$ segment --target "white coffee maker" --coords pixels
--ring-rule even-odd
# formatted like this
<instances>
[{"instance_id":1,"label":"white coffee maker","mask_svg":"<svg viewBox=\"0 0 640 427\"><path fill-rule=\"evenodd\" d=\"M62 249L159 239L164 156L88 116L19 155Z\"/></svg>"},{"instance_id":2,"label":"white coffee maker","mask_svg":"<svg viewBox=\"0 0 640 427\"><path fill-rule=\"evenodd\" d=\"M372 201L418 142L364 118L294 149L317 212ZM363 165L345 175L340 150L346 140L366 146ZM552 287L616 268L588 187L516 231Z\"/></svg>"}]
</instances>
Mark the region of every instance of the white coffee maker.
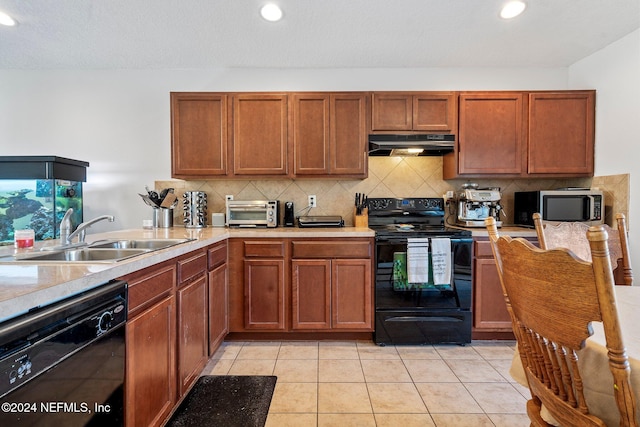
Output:
<instances>
[{"instance_id":1,"label":"white coffee maker","mask_svg":"<svg viewBox=\"0 0 640 427\"><path fill-rule=\"evenodd\" d=\"M484 220L489 217L494 217L499 228L503 222L499 220L502 207L500 204L501 195L499 188L478 189L476 184L467 184L457 193L457 224L466 227L485 227Z\"/></svg>"}]
</instances>

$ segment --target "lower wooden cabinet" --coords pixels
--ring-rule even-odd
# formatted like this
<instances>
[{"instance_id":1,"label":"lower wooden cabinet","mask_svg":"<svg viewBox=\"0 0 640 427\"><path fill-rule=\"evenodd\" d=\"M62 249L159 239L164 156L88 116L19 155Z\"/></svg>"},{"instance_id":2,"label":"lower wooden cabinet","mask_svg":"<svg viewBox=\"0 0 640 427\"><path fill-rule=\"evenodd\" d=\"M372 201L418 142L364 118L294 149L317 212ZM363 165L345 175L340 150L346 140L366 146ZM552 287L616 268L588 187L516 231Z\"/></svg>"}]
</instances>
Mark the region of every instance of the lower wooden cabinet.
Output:
<instances>
[{"instance_id":1,"label":"lower wooden cabinet","mask_svg":"<svg viewBox=\"0 0 640 427\"><path fill-rule=\"evenodd\" d=\"M474 242L473 317L473 328L472 339L513 339L512 323L506 307L505 300L496 265L488 238L477 238ZM529 239L533 244L538 242L534 239Z\"/></svg>"},{"instance_id":2,"label":"lower wooden cabinet","mask_svg":"<svg viewBox=\"0 0 640 427\"><path fill-rule=\"evenodd\" d=\"M127 340L126 347L126 400L125 409L127 426L158 426L162 425L171 412L176 402L176 371L175 366L176 322L176 310L175 297L171 294L127 322L126 331Z\"/></svg>"},{"instance_id":3,"label":"lower wooden cabinet","mask_svg":"<svg viewBox=\"0 0 640 427\"><path fill-rule=\"evenodd\" d=\"M284 259L245 259L244 264L244 280L245 298L244 302L245 328L250 329L285 330L285 298Z\"/></svg>"},{"instance_id":4,"label":"lower wooden cabinet","mask_svg":"<svg viewBox=\"0 0 640 427\"><path fill-rule=\"evenodd\" d=\"M373 331L373 313L372 272L373 238L325 239L273 239L231 239L229 245L229 333L258 332L352 332L356 333Z\"/></svg>"},{"instance_id":5,"label":"lower wooden cabinet","mask_svg":"<svg viewBox=\"0 0 640 427\"><path fill-rule=\"evenodd\" d=\"M177 291L178 325L178 364L179 396L183 396L197 379L208 360L208 326L207 315L208 309L207 278L206 270L189 284L180 287Z\"/></svg>"},{"instance_id":6,"label":"lower wooden cabinet","mask_svg":"<svg viewBox=\"0 0 640 427\"><path fill-rule=\"evenodd\" d=\"M228 324L228 270L227 266L228 248L226 241L214 245L214 246L208 249L208 292L209 344L209 356L213 355L223 341L229 331Z\"/></svg>"},{"instance_id":7,"label":"lower wooden cabinet","mask_svg":"<svg viewBox=\"0 0 640 427\"><path fill-rule=\"evenodd\" d=\"M371 330L372 326L371 281L371 261L367 259L293 259L292 264L292 330L311 329L358 329Z\"/></svg>"}]
</instances>

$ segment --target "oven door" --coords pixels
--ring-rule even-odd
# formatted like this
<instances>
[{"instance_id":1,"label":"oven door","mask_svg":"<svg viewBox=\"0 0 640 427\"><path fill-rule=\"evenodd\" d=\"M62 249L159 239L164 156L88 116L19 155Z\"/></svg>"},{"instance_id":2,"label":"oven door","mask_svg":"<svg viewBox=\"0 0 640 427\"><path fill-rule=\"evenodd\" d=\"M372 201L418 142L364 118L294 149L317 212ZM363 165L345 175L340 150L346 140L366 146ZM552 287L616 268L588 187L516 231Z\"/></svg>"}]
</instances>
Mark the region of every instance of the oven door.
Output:
<instances>
[{"instance_id":1,"label":"oven door","mask_svg":"<svg viewBox=\"0 0 640 427\"><path fill-rule=\"evenodd\" d=\"M395 309L444 309L471 310L471 282L472 238L451 238L452 258L452 277L449 285L411 284L402 283L398 276L398 266L407 250L407 238L405 236L396 238L386 238L376 242L376 267L375 286L376 310Z\"/></svg>"}]
</instances>

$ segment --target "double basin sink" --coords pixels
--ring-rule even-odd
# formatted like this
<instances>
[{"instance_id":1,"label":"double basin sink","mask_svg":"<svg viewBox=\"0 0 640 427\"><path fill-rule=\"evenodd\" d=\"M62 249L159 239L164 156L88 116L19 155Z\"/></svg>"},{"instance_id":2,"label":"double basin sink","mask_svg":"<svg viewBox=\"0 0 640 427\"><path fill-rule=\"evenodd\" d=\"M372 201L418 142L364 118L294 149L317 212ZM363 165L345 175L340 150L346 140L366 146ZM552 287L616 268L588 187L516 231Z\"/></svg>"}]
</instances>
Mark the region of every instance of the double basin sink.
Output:
<instances>
[{"instance_id":1,"label":"double basin sink","mask_svg":"<svg viewBox=\"0 0 640 427\"><path fill-rule=\"evenodd\" d=\"M109 263L116 262L139 255L163 249L194 240L192 239L141 239L137 240L121 239L116 239L112 240L100 240L83 247L63 248L56 250L51 250L35 252L27 254L21 254L10 261L37 262L74 262L97 263Z\"/></svg>"}]
</instances>

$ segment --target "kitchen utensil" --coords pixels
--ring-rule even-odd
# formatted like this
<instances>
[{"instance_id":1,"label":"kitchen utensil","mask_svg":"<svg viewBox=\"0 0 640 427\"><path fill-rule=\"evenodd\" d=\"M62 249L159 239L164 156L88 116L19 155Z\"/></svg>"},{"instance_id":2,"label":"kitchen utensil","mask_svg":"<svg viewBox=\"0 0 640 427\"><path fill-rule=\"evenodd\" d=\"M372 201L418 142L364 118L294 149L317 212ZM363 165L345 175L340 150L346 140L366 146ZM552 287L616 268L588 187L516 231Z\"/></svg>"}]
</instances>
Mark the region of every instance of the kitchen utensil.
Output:
<instances>
[{"instance_id":1,"label":"kitchen utensil","mask_svg":"<svg viewBox=\"0 0 640 427\"><path fill-rule=\"evenodd\" d=\"M160 205L160 207L165 208L172 208L177 202L177 197L174 193L169 193L164 196Z\"/></svg>"},{"instance_id":2,"label":"kitchen utensil","mask_svg":"<svg viewBox=\"0 0 640 427\"><path fill-rule=\"evenodd\" d=\"M150 206L154 208L156 208L159 206L147 195L146 195L138 193L145 203Z\"/></svg>"}]
</instances>

